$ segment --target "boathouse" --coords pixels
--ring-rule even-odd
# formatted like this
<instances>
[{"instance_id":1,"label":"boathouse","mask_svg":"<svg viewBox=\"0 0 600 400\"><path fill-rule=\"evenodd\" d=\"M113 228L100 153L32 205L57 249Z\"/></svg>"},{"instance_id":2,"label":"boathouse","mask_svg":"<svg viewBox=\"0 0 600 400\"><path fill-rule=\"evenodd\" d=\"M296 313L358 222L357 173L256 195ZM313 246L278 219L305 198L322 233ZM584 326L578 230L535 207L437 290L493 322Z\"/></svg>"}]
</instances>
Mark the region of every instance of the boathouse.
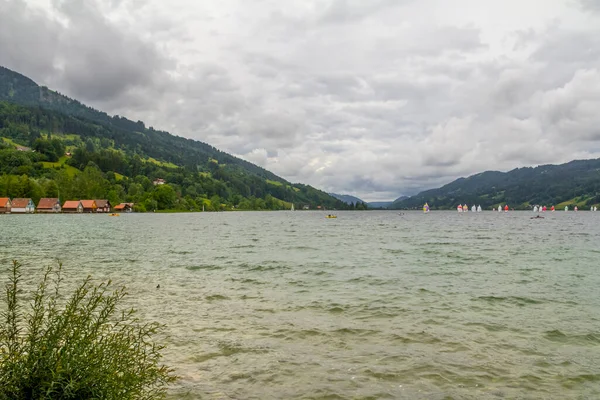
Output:
<instances>
[{"instance_id":1,"label":"boathouse","mask_svg":"<svg viewBox=\"0 0 600 400\"><path fill-rule=\"evenodd\" d=\"M23 214L28 213L35 213L35 205L31 198L16 198L12 200L12 206L11 213L19 213Z\"/></svg>"},{"instance_id":2,"label":"boathouse","mask_svg":"<svg viewBox=\"0 0 600 400\"><path fill-rule=\"evenodd\" d=\"M65 202L62 207L62 212L65 213L82 213L84 210L83 206L81 201L77 200L73 201L65 201Z\"/></svg>"},{"instance_id":3,"label":"boathouse","mask_svg":"<svg viewBox=\"0 0 600 400\"><path fill-rule=\"evenodd\" d=\"M11 212L11 206L12 204L10 198L0 198L0 214L6 214Z\"/></svg>"},{"instance_id":4,"label":"boathouse","mask_svg":"<svg viewBox=\"0 0 600 400\"><path fill-rule=\"evenodd\" d=\"M81 203L83 208L83 212L86 213L95 213L97 210L97 205L95 201L96 200L81 200Z\"/></svg>"},{"instance_id":5,"label":"boathouse","mask_svg":"<svg viewBox=\"0 0 600 400\"><path fill-rule=\"evenodd\" d=\"M38 213L61 213L61 204L59 198L41 198L38 203L37 210Z\"/></svg>"},{"instance_id":6,"label":"boathouse","mask_svg":"<svg viewBox=\"0 0 600 400\"><path fill-rule=\"evenodd\" d=\"M120 204L114 207L115 211L122 212L132 212L134 203L120 203Z\"/></svg>"},{"instance_id":7,"label":"boathouse","mask_svg":"<svg viewBox=\"0 0 600 400\"><path fill-rule=\"evenodd\" d=\"M95 200L96 204L97 207L96 212L101 213L110 213L112 208L111 203L107 200Z\"/></svg>"}]
</instances>

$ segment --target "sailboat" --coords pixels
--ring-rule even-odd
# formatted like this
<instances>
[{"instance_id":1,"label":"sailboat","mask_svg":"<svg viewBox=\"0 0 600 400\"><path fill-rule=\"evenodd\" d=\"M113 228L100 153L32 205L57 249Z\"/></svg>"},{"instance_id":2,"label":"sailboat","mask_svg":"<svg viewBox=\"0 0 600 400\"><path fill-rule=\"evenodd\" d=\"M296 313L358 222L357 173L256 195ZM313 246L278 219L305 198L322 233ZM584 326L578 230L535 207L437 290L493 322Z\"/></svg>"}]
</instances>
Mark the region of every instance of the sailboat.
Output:
<instances>
[{"instance_id":1,"label":"sailboat","mask_svg":"<svg viewBox=\"0 0 600 400\"><path fill-rule=\"evenodd\" d=\"M536 204L533 209L533 212L538 212L538 207Z\"/></svg>"},{"instance_id":2,"label":"sailboat","mask_svg":"<svg viewBox=\"0 0 600 400\"><path fill-rule=\"evenodd\" d=\"M294 211L295 211L294 205L292 202L291 209L289 210Z\"/></svg>"},{"instance_id":3,"label":"sailboat","mask_svg":"<svg viewBox=\"0 0 600 400\"><path fill-rule=\"evenodd\" d=\"M568 211L569 209L569 207L567 206L565 206L564 211Z\"/></svg>"},{"instance_id":4,"label":"sailboat","mask_svg":"<svg viewBox=\"0 0 600 400\"><path fill-rule=\"evenodd\" d=\"M468 212L468 207L465 203L463 206L463 212Z\"/></svg>"},{"instance_id":5,"label":"sailboat","mask_svg":"<svg viewBox=\"0 0 600 400\"><path fill-rule=\"evenodd\" d=\"M457 206L457 210L460 214L461 213L463 212L462 206L460 204Z\"/></svg>"},{"instance_id":6,"label":"sailboat","mask_svg":"<svg viewBox=\"0 0 600 400\"><path fill-rule=\"evenodd\" d=\"M500 204L498 207L498 212L502 212L502 207Z\"/></svg>"},{"instance_id":7,"label":"sailboat","mask_svg":"<svg viewBox=\"0 0 600 400\"><path fill-rule=\"evenodd\" d=\"M424 213L428 213L430 211L430 207L429 207L428 203L424 203L426 204L423 207L423 211Z\"/></svg>"},{"instance_id":8,"label":"sailboat","mask_svg":"<svg viewBox=\"0 0 600 400\"><path fill-rule=\"evenodd\" d=\"M477 212L482 212L482 208L481 205L478 205L477 210Z\"/></svg>"},{"instance_id":9,"label":"sailboat","mask_svg":"<svg viewBox=\"0 0 600 400\"><path fill-rule=\"evenodd\" d=\"M508 212L509 210L509 206L507 205L505 205L504 210L504 212Z\"/></svg>"},{"instance_id":10,"label":"sailboat","mask_svg":"<svg viewBox=\"0 0 600 400\"><path fill-rule=\"evenodd\" d=\"M477 210L477 208L474 204L471 208L471 212L476 212Z\"/></svg>"}]
</instances>

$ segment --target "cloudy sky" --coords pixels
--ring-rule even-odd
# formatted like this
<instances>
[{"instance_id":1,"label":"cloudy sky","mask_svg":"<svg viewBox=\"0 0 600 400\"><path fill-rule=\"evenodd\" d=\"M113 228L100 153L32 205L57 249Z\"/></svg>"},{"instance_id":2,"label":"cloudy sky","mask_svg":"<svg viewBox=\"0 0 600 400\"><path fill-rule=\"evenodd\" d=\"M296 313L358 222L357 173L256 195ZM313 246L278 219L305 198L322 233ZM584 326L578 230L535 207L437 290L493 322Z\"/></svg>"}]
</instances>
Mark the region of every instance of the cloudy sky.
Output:
<instances>
[{"instance_id":1,"label":"cloudy sky","mask_svg":"<svg viewBox=\"0 0 600 400\"><path fill-rule=\"evenodd\" d=\"M111 114L120 114L178 135L198 139L260 165L293 182L308 183L325 190L356 195L366 200L385 200L437 186L459 177L489 169L506 170L521 166L563 162L578 158L600 157L600 0L217 0L0 0L0 64L18 71L41 83Z\"/></svg>"}]
</instances>

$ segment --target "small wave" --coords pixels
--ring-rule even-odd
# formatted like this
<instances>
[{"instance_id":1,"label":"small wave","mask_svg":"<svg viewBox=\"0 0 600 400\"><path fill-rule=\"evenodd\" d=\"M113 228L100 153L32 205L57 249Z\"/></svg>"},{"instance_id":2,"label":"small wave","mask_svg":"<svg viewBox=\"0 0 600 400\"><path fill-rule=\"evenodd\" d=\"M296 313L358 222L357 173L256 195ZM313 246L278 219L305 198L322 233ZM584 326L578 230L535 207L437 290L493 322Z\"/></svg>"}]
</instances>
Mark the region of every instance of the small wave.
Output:
<instances>
[{"instance_id":1,"label":"small wave","mask_svg":"<svg viewBox=\"0 0 600 400\"><path fill-rule=\"evenodd\" d=\"M490 303L504 303L502 302L511 303L519 306L523 306L531 304L542 304L546 302L541 300L526 297L514 296L506 296L508 297L500 296L480 296L472 300L480 301L484 301Z\"/></svg>"},{"instance_id":2,"label":"small wave","mask_svg":"<svg viewBox=\"0 0 600 400\"><path fill-rule=\"evenodd\" d=\"M305 246L290 246L283 249L288 250L293 250L312 251L316 251L320 249L318 249L313 247Z\"/></svg>"},{"instance_id":3,"label":"small wave","mask_svg":"<svg viewBox=\"0 0 600 400\"><path fill-rule=\"evenodd\" d=\"M562 383L564 387L570 388L581 387L581 385L590 382L600 382L600 374L580 374L563 378L563 382Z\"/></svg>"},{"instance_id":4,"label":"small wave","mask_svg":"<svg viewBox=\"0 0 600 400\"><path fill-rule=\"evenodd\" d=\"M596 345L600 344L600 333L578 334L566 334L559 330L552 330L544 333L544 337L548 340L555 342L562 343L567 343L585 345Z\"/></svg>"},{"instance_id":5,"label":"small wave","mask_svg":"<svg viewBox=\"0 0 600 400\"><path fill-rule=\"evenodd\" d=\"M171 254L180 254L182 255L191 254L195 253L193 251L181 250L169 250L168 252Z\"/></svg>"},{"instance_id":6,"label":"small wave","mask_svg":"<svg viewBox=\"0 0 600 400\"><path fill-rule=\"evenodd\" d=\"M230 298L226 296L218 294L214 294L216 295L210 295L205 297L205 299L209 301L222 300L229 300Z\"/></svg>"},{"instance_id":7,"label":"small wave","mask_svg":"<svg viewBox=\"0 0 600 400\"><path fill-rule=\"evenodd\" d=\"M231 248L238 249L250 248L254 248L257 246L250 244L246 245L239 245L231 246Z\"/></svg>"},{"instance_id":8,"label":"small wave","mask_svg":"<svg viewBox=\"0 0 600 400\"><path fill-rule=\"evenodd\" d=\"M223 268L223 267L215 265L196 265L194 266L186 266L185 268L192 271L199 270L219 270Z\"/></svg>"},{"instance_id":9,"label":"small wave","mask_svg":"<svg viewBox=\"0 0 600 400\"><path fill-rule=\"evenodd\" d=\"M371 336L380 333L380 331L376 330L363 329L355 328L341 328L333 331L331 332L340 335L348 335L367 336Z\"/></svg>"}]
</instances>

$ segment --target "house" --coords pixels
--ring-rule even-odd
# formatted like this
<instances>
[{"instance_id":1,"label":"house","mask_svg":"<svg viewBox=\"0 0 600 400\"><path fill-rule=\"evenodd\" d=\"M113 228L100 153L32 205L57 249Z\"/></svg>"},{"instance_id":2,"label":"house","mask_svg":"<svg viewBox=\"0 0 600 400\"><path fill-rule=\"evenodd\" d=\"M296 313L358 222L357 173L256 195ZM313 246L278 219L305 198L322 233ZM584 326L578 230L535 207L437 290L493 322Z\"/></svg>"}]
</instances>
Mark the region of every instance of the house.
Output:
<instances>
[{"instance_id":1,"label":"house","mask_svg":"<svg viewBox=\"0 0 600 400\"><path fill-rule=\"evenodd\" d=\"M83 208L83 212L88 213L95 213L97 210L97 205L95 201L96 200L81 200L81 203Z\"/></svg>"},{"instance_id":2,"label":"house","mask_svg":"<svg viewBox=\"0 0 600 400\"><path fill-rule=\"evenodd\" d=\"M166 181L164 179L160 178L153 180L153 185L162 185L166 183Z\"/></svg>"},{"instance_id":3,"label":"house","mask_svg":"<svg viewBox=\"0 0 600 400\"><path fill-rule=\"evenodd\" d=\"M0 214L4 214L12 212L11 211L11 206L12 204L10 198L0 198Z\"/></svg>"},{"instance_id":4,"label":"house","mask_svg":"<svg viewBox=\"0 0 600 400\"><path fill-rule=\"evenodd\" d=\"M114 207L115 211L124 212L132 212L134 203L120 203L120 204Z\"/></svg>"},{"instance_id":5,"label":"house","mask_svg":"<svg viewBox=\"0 0 600 400\"><path fill-rule=\"evenodd\" d=\"M32 200L31 198L16 198L12 200L12 205L11 212L14 213L34 213L35 211L35 205Z\"/></svg>"},{"instance_id":6,"label":"house","mask_svg":"<svg viewBox=\"0 0 600 400\"><path fill-rule=\"evenodd\" d=\"M75 201L67 201L63 204L62 209L63 213L82 213L83 211L83 206L81 201L77 200Z\"/></svg>"},{"instance_id":7,"label":"house","mask_svg":"<svg viewBox=\"0 0 600 400\"><path fill-rule=\"evenodd\" d=\"M38 213L61 213L61 204L59 198L41 198L38 203L37 210Z\"/></svg>"},{"instance_id":8,"label":"house","mask_svg":"<svg viewBox=\"0 0 600 400\"><path fill-rule=\"evenodd\" d=\"M101 213L110 213L112 208L111 203L107 200L95 200L97 208L96 212Z\"/></svg>"}]
</instances>

